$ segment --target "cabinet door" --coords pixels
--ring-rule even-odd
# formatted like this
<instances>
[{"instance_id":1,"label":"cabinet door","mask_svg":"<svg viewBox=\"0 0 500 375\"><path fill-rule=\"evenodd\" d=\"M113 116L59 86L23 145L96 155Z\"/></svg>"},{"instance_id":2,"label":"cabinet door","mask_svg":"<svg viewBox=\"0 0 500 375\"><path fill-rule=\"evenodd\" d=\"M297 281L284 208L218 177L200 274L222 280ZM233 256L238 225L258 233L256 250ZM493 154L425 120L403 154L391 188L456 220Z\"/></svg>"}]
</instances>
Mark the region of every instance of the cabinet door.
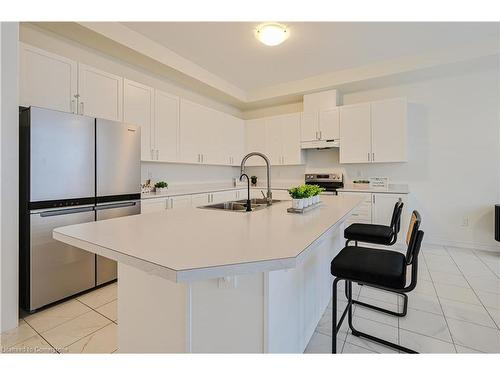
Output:
<instances>
[{"instance_id":1,"label":"cabinet door","mask_svg":"<svg viewBox=\"0 0 500 375\"><path fill-rule=\"evenodd\" d=\"M124 122L141 126L141 160L149 161L156 160L156 152L154 140L155 135L153 119L154 101L154 89L139 83L125 79L124 82L124 103L123 114Z\"/></svg>"},{"instance_id":2,"label":"cabinet door","mask_svg":"<svg viewBox=\"0 0 500 375\"><path fill-rule=\"evenodd\" d=\"M371 161L371 137L370 114L370 104L358 104L340 107L340 163L366 163Z\"/></svg>"},{"instance_id":3,"label":"cabinet door","mask_svg":"<svg viewBox=\"0 0 500 375\"><path fill-rule=\"evenodd\" d=\"M102 71L87 65L79 63L78 66L79 71L78 80L78 90L80 97L80 104L79 113L84 115L106 119L114 121L122 121L123 115L122 111L123 97L123 81L122 77Z\"/></svg>"},{"instance_id":4,"label":"cabinet door","mask_svg":"<svg viewBox=\"0 0 500 375\"><path fill-rule=\"evenodd\" d=\"M66 112L76 112L77 76L77 62L36 48L22 43L20 43L19 57L20 61L19 82L20 97L19 101L21 106L36 106Z\"/></svg>"},{"instance_id":5,"label":"cabinet door","mask_svg":"<svg viewBox=\"0 0 500 375\"><path fill-rule=\"evenodd\" d=\"M165 210L167 207L167 200L166 198L163 198L159 199L143 199L141 202L141 213L146 213L157 212Z\"/></svg>"},{"instance_id":6,"label":"cabinet door","mask_svg":"<svg viewBox=\"0 0 500 375\"><path fill-rule=\"evenodd\" d=\"M281 133L282 165L297 165L302 163L302 152L300 144L300 114L293 114L289 115L281 116Z\"/></svg>"},{"instance_id":7,"label":"cabinet door","mask_svg":"<svg viewBox=\"0 0 500 375\"><path fill-rule=\"evenodd\" d=\"M339 140L340 136L339 111L336 107L335 109L322 110L319 114L319 122L320 138L323 140Z\"/></svg>"},{"instance_id":8,"label":"cabinet door","mask_svg":"<svg viewBox=\"0 0 500 375\"><path fill-rule=\"evenodd\" d=\"M172 197L168 199L168 204L167 208L170 209L184 208L188 207L192 207L192 204L191 195L184 195L182 196L178 196Z\"/></svg>"},{"instance_id":9,"label":"cabinet door","mask_svg":"<svg viewBox=\"0 0 500 375\"><path fill-rule=\"evenodd\" d=\"M318 140L319 134L318 112L311 112L305 113L304 111L301 115L301 121L300 130L301 128L300 137L300 141L303 142L315 141Z\"/></svg>"},{"instance_id":10,"label":"cabinet door","mask_svg":"<svg viewBox=\"0 0 500 375\"><path fill-rule=\"evenodd\" d=\"M239 166L243 157L244 149L244 121L235 117L231 116L228 126L226 130L227 137L224 137L225 142L225 146L229 151L229 158L228 162L230 165Z\"/></svg>"},{"instance_id":11,"label":"cabinet door","mask_svg":"<svg viewBox=\"0 0 500 375\"><path fill-rule=\"evenodd\" d=\"M197 207L209 204L209 198L210 194L208 193L205 193L201 194L195 194L191 196L191 203L192 207Z\"/></svg>"},{"instance_id":12,"label":"cabinet door","mask_svg":"<svg viewBox=\"0 0 500 375\"><path fill-rule=\"evenodd\" d=\"M272 165L279 165L283 164L282 160L283 152L282 143L283 145L282 136L282 122L283 120L281 116L273 117L266 119L266 130L265 134L266 150L265 154L267 155L270 160Z\"/></svg>"},{"instance_id":13,"label":"cabinet door","mask_svg":"<svg viewBox=\"0 0 500 375\"><path fill-rule=\"evenodd\" d=\"M203 128L206 123L205 114L201 106L186 100L180 100L180 133L179 152L181 161L188 163L201 163L201 158L200 133L205 131Z\"/></svg>"},{"instance_id":14,"label":"cabinet door","mask_svg":"<svg viewBox=\"0 0 500 375\"><path fill-rule=\"evenodd\" d=\"M201 161L205 164L220 165L228 165L230 152L227 145L226 132L229 125L229 115L206 107L202 107L203 116L205 120L200 127L199 132L201 137L200 142L200 150L203 156Z\"/></svg>"},{"instance_id":15,"label":"cabinet door","mask_svg":"<svg viewBox=\"0 0 500 375\"><path fill-rule=\"evenodd\" d=\"M346 224L349 225L353 223L364 223L368 224L372 223L372 193L344 192L339 192L339 196L348 196L363 197L364 201L356 208L348 219L347 218Z\"/></svg>"},{"instance_id":16,"label":"cabinet door","mask_svg":"<svg viewBox=\"0 0 500 375\"><path fill-rule=\"evenodd\" d=\"M178 161L179 141L179 97L168 94L159 90L155 90L155 121L156 141L155 143L158 154L158 160L165 161Z\"/></svg>"},{"instance_id":17,"label":"cabinet door","mask_svg":"<svg viewBox=\"0 0 500 375\"><path fill-rule=\"evenodd\" d=\"M246 153L257 152L266 153L266 121L263 119L256 119L254 120L249 120L245 122L245 145ZM262 166L266 163L259 157L254 157L249 158L245 165L249 166Z\"/></svg>"},{"instance_id":18,"label":"cabinet door","mask_svg":"<svg viewBox=\"0 0 500 375\"><path fill-rule=\"evenodd\" d=\"M398 98L376 102L372 102L371 107L372 145L372 162L402 162L407 160L406 149L407 106L406 99Z\"/></svg>"}]
</instances>

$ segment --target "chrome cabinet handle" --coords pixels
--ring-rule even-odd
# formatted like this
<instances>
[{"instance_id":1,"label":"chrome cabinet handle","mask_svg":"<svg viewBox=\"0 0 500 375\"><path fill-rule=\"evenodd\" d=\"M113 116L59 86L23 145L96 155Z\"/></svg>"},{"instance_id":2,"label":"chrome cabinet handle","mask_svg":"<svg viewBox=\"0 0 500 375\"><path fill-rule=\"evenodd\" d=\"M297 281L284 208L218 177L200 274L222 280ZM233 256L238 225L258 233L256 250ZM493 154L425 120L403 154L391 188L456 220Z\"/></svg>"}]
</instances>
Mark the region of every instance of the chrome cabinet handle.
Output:
<instances>
[{"instance_id":1,"label":"chrome cabinet handle","mask_svg":"<svg viewBox=\"0 0 500 375\"><path fill-rule=\"evenodd\" d=\"M75 99L72 99L71 102L71 112L73 113L77 113L75 112L76 110L75 103Z\"/></svg>"},{"instance_id":2,"label":"chrome cabinet handle","mask_svg":"<svg viewBox=\"0 0 500 375\"><path fill-rule=\"evenodd\" d=\"M204 162L204 154L201 154L201 160L203 164Z\"/></svg>"},{"instance_id":3,"label":"chrome cabinet handle","mask_svg":"<svg viewBox=\"0 0 500 375\"><path fill-rule=\"evenodd\" d=\"M154 160L154 150L152 149L151 148L150 153L151 160Z\"/></svg>"},{"instance_id":4,"label":"chrome cabinet handle","mask_svg":"<svg viewBox=\"0 0 500 375\"><path fill-rule=\"evenodd\" d=\"M375 156L373 152L372 155L372 161L375 161Z\"/></svg>"},{"instance_id":5,"label":"chrome cabinet handle","mask_svg":"<svg viewBox=\"0 0 500 375\"><path fill-rule=\"evenodd\" d=\"M319 138L321 141L322 137L322 131L319 131Z\"/></svg>"},{"instance_id":6,"label":"chrome cabinet handle","mask_svg":"<svg viewBox=\"0 0 500 375\"><path fill-rule=\"evenodd\" d=\"M84 102L80 102L80 114L83 115L84 115Z\"/></svg>"},{"instance_id":7,"label":"chrome cabinet handle","mask_svg":"<svg viewBox=\"0 0 500 375\"><path fill-rule=\"evenodd\" d=\"M200 154L196 155L198 156L198 162L200 162Z\"/></svg>"},{"instance_id":8,"label":"chrome cabinet handle","mask_svg":"<svg viewBox=\"0 0 500 375\"><path fill-rule=\"evenodd\" d=\"M368 161L370 161L370 153L368 152L367 156L368 154Z\"/></svg>"},{"instance_id":9,"label":"chrome cabinet handle","mask_svg":"<svg viewBox=\"0 0 500 375\"><path fill-rule=\"evenodd\" d=\"M159 150L156 150L156 160L159 160Z\"/></svg>"}]
</instances>

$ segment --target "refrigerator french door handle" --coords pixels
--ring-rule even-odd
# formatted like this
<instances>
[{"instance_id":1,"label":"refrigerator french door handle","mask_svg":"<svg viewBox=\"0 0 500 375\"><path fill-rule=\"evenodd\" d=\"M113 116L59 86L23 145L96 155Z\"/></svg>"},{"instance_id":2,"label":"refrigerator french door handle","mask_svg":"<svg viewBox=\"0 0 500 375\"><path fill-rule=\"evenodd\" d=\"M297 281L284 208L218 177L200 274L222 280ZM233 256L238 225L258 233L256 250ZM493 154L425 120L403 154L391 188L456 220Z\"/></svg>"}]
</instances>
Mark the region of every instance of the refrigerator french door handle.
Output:
<instances>
[{"instance_id":1,"label":"refrigerator french door handle","mask_svg":"<svg viewBox=\"0 0 500 375\"><path fill-rule=\"evenodd\" d=\"M137 205L137 201L132 201L134 202L126 202L113 204L109 204L100 206L96 206L95 209L96 211L108 209L120 208L125 207L129 207Z\"/></svg>"},{"instance_id":2,"label":"refrigerator french door handle","mask_svg":"<svg viewBox=\"0 0 500 375\"><path fill-rule=\"evenodd\" d=\"M65 209L48 211L43 212L39 213L40 217L47 217L64 215L78 213L89 212L94 210L94 206L88 206L90 207L85 207L69 209Z\"/></svg>"}]
</instances>

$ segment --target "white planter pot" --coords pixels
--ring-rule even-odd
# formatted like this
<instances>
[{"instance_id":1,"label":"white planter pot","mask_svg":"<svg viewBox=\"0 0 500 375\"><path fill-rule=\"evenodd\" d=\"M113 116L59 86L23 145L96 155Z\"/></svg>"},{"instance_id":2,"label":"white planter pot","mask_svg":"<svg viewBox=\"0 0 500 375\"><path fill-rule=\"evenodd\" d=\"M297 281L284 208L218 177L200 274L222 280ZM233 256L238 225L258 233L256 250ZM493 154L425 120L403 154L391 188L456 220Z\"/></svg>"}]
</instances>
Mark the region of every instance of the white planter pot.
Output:
<instances>
[{"instance_id":1,"label":"white planter pot","mask_svg":"<svg viewBox=\"0 0 500 375\"><path fill-rule=\"evenodd\" d=\"M319 196L317 195L315 196L313 196L313 204L317 204L319 201Z\"/></svg>"},{"instance_id":2,"label":"white planter pot","mask_svg":"<svg viewBox=\"0 0 500 375\"><path fill-rule=\"evenodd\" d=\"M303 201L303 207L305 208L309 206L309 203L308 198L304 198L302 199Z\"/></svg>"},{"instance_id":3,"label":"white planter pot","mask_svg":"<svg viewBox=\"0 0 500 375\"><path fill-rule=\"evenodd\" d=\"M308 200L308 206L312 205L313 203L313 197L309 197L307 198Z\"/></svg>"},{"instance_id":4,"label":"white planter pot","mask_svg":"<svg viewBox=\"0 0 500 375\"><path fill-rule=\"evenodd\" d=\"M168 188L155 188L155 192L158 194L163 194L167 192Z\"/></svg>"},{"instance_id":5,"label":"white planter pot","mask_svg":"<svg viewBox=\"0 0 500 375\"><path fill-rule=\"evenodd\" d=\"M292 208L295 209L303 209L304 207L304 203L303 199L292 199Z\"/></svg>"}]
</instances>

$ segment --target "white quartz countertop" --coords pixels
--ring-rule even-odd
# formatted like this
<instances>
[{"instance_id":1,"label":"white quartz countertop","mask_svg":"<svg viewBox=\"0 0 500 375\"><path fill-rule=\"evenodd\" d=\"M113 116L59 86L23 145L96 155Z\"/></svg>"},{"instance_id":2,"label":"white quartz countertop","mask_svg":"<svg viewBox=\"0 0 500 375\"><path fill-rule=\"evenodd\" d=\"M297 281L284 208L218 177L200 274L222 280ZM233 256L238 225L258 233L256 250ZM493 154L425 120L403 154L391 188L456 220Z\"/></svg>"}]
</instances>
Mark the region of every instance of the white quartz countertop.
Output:
<instances>
[{"instance_id":1,"label":"white quartz countertop","mask_svg":"<svg viewBox=\"0 0 500 375\"><path fill-rule=\"evenodd\" d=\"M377 193L400 194L409 194L409 190L408 185L402 184L389 184L387 189L373 188L370 187L366 184L347 184L342 188L336 190L339 192L356 192Z\"/></svg>"},{"instance_id":2,"label":"white quartz countertop","mask_svg":"<svg viewBox=\"0 0 500 375\"><path fill-rule=\"evenodd\" d=\"M166 192L158 193L154 192L141 194L141 199L148 199L170 197L184 195L199 194L216 192L237 190L246 189L247 185L238 183L236 187L231 184L207 185L197 185L177 187L168 188ZM272 185L272 189L277 190L287 190L291 186L280 184ZM251 186L251 189L257 189L266 191L267 185L258 184L257 186Z\"/></svg>"},{"instance_id":3,"label":"white quartz countertop","mask_svg":"<svg viewBox=\"0 0 500 375\"><path fill-rule=\"evenodd\" d=\"M83 249L136 267L148 272L176 282L182 282L296 267L312 244L316 243L331 228L339 224L363 201L363 197L343 196L323 196L321 206L304 214L293 214L285 212L291 202L283 201L261 210L250 212L233 212L193 208L181 208L56 228L52 233L55 239Z\"/></svg>"}]
</instances>

